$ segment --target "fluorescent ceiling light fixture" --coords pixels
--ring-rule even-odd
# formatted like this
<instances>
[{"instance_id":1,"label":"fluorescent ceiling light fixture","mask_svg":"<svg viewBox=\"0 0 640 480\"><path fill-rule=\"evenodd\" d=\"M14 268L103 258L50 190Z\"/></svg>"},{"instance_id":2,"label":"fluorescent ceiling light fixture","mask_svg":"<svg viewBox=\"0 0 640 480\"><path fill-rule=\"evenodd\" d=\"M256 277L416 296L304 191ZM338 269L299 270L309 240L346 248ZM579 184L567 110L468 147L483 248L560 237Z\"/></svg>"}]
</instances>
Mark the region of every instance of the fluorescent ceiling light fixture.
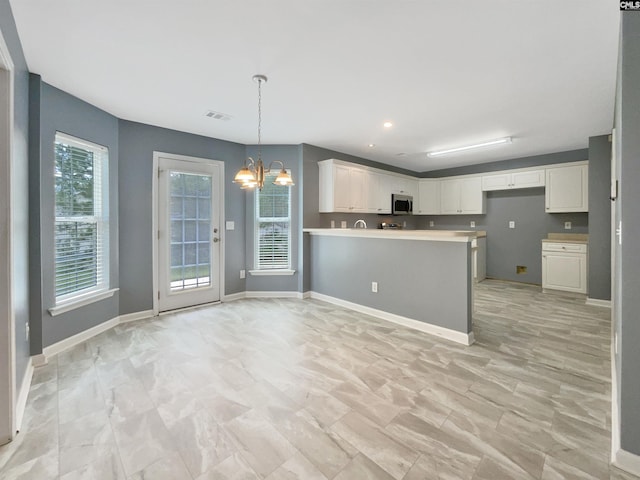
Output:
<instances>
[{"instance_id":1,"label":"fluorescent ceiling light fixture","mask_svg":"<svg viewBox=\"0 0 640 480\"><path fill-rule=\"evenodd\" d=\"M478 148L503 144L508 144L512 143L511 137L505 137L498 139L484 142L476 144L453 148L449 149L430 152L429 151L427 155L430 157L453 153L458 152L465 151Z\"/></svg>"}]
</instances>

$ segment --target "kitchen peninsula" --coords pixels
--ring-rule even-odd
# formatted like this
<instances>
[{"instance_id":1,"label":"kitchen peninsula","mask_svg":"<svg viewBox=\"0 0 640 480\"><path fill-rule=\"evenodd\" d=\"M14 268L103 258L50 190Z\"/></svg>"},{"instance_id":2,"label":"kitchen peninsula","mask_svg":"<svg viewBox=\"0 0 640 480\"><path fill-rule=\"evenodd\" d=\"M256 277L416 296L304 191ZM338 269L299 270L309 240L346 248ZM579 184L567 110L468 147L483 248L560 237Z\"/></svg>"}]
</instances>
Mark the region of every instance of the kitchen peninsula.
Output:
<instances>
[{"instance_id":1,"label":"kitchen peninsula","mask_svg":"<svg viewBox=\"0 0 640 480\"><path fill-rule=\"evenodd\" d=\"M311 297L337 304L460 343L470 345L474 340L472 328L473 286L472 249L478 236L483 236L484 232L427 230L333 229L310 228L302 230L309 235L310 275Z\"/></svg>"}]
</instances>

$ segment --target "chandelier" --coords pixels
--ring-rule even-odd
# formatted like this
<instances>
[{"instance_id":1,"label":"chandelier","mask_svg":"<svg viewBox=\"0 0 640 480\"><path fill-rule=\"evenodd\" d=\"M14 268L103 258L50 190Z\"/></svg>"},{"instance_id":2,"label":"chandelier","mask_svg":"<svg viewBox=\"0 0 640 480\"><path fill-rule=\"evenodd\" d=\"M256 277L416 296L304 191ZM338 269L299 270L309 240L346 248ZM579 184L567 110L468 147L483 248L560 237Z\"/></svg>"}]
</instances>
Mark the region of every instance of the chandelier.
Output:
<instances>
[{"instance_id":1,"label":"chandelier","mask_svg":"<svg viewBox=\"0 0 640 480\"><path fill-rule=\"evenodd\" d=\"M278 175L272 184L283 186L293 186L294 184L282 161L275 160L270 163L268 168L265 169L264 164L261 158L261 119L262 115L261 106L261 91L262 83L267 81L267 77L263 75L253 75L253 80L258 83L258 155L257 160L248 157L242 167L235 176L233 182L239 184L241 189L249 189L258 188L258 190L262 190L265 180L265 175L270 173L272 165L276 164L280 164L280 170Z\"/></svg>"}]
</instances>

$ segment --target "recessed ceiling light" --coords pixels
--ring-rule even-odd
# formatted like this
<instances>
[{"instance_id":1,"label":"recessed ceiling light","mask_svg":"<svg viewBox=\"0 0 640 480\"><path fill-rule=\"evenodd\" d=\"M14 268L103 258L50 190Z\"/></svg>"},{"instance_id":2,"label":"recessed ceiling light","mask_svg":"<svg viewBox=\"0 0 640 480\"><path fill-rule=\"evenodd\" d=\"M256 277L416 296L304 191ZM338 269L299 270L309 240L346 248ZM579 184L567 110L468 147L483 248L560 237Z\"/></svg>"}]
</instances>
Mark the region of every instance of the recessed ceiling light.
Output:
<instances>
[{"instance_id":1,"label":"recessed ceiling light","mask_svg":"<svg viewBox=\"0 0 640 480\"><path fill-rule=\"evenodd\" d=\"M375 146L375 144L371 143L369 144L368 145L369 148L374 148Z\"/></svg>"},{"instance_id":2,"label":"recessed ceiling light","mask_svg":"<svg viewBox=\"0 0 640 480\"><path fill-rule=\"evenodd\" d=\"M427 155L431 157L436 156L453 153L465 151L478 148L503 144L510 144L512 140L511 137L504 137L504 138L482 142L481 143L469 145L458 147L442 150L429 152Z\"/></svg>"},{"instance_id":3,"label":"recessed ceiling light","mask_svg":"<svg viewBox=\"0 0 640 480\"><path fill-rule=\"evenodd\" d=\"M393 123L388 121L386 122L384 122L383 126L386 128L391 128L393 125Z\"/></svg>"}]
</instances>

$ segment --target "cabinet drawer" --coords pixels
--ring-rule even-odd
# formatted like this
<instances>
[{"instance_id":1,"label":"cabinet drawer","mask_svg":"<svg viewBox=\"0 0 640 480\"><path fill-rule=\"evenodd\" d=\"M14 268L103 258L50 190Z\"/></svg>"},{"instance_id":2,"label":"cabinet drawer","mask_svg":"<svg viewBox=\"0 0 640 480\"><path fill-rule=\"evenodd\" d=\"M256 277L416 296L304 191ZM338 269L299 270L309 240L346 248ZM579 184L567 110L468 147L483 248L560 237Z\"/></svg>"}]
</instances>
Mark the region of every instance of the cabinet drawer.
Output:
<instances>
[{"instance_id":1,"label":"cabinet drawer","mask_svg":"<svg viewBox=\"0 0 640 480\"><path fill-rule=\"evenodd\" d=\"M585 244L559 243L549 242L543 242L542 247L543 251L571 252L580 253L587 253L587 245Z\"/></svg>"}]
</instances>

